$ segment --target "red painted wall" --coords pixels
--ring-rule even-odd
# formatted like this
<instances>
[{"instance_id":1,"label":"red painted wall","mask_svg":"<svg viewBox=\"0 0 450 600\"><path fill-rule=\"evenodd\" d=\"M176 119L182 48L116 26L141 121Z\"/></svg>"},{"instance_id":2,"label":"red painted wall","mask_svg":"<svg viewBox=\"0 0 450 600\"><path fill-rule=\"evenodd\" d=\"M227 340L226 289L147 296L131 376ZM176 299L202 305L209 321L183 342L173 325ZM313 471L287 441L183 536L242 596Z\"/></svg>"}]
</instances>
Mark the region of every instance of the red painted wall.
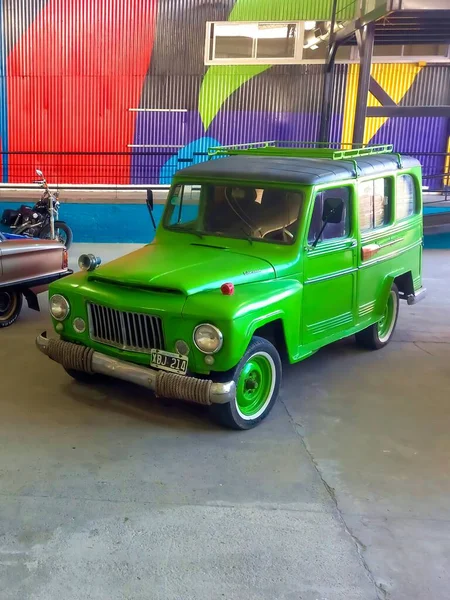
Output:
<instances>
[{"instance_id":1,"label":"red painted wall","mask_svg":"<svg viewBox=\"0 0 450 600\"><path fill-rule=\"evenodd\" d=\"M129 108L138 106L145 76L150 63L155 30L156 0L49 0L7 56L8 90L8 135L10 152L36 151L55 152L62 148L69 152L126 152L133 139L136 113L130 112ZM85 183L122 182L129 178L130 156L68 156L16 155L9 155L9 182L31 181L36 167L43 167L49 180L58 172L58 181L80 181L80 174Z\"/></svg>"}]
</instances>

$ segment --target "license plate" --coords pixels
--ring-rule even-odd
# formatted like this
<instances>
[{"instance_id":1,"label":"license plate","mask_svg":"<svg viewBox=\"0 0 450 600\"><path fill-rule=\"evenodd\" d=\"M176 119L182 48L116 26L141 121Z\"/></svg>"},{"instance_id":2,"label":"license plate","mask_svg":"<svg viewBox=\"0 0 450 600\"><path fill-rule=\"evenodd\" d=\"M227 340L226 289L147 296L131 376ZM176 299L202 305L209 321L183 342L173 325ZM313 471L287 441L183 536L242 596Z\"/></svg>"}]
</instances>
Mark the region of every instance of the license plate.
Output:
<instances>
[{"instance_id":1,"label":"license plate","mask_svg":"<svg viewBox=\"0 0 450 600\"><path fill-rule=\"evenodd\" d=\"M151 349L151 362L149 366L177 374L186 375L188 364L188 357L178 354L155 349Z\"/></svg>"}]
</instances>

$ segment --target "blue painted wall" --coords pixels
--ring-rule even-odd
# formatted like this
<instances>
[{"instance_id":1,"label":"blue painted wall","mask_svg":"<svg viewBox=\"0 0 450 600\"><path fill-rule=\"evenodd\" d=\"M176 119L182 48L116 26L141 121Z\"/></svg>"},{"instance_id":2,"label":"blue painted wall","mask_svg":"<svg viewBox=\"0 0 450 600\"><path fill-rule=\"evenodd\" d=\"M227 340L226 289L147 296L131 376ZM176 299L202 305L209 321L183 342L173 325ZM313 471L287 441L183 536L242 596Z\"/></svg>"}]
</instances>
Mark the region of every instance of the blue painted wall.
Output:
<instances>
[{"instance_id":1,"label":"blue painted wall","mask_svg":"<svg viewBox=\"0 0 450 600\"><path fill-rule=\"evenodd\" d=\"M154 239L154 230L146 206L142 204L63 204L60 210L61 219L67 221L73 229L75 242L84 243L148 243ZM425 248L450 248L450 232L432 235L425 235L424 244ZM450 208L444 207L424 207L424 214L450 212ZM0 203L0 214L7 208L17 209L21 203ZM154 213L157 224L162 216L164 205L155 205ZM5 227L0 225L0 230L7 231Z\"/></svg>"},{"instance_id":2,"label":"blue painted wall","mask_svg":"<svg viewBox=\"0 0 450 600\"><path fill-rule=\"evenodd\" d=\"M60 218L70 225L74 234L74 242L101 243L146 243L154 239L154 230L145 204L77 204L63 204L60 209ZM7 208L18 209L21 203L0 203L0 214ZM158 222L162 215L163 205L155 205L154 211L155 219Z\"/></svg>"}]
</instances>

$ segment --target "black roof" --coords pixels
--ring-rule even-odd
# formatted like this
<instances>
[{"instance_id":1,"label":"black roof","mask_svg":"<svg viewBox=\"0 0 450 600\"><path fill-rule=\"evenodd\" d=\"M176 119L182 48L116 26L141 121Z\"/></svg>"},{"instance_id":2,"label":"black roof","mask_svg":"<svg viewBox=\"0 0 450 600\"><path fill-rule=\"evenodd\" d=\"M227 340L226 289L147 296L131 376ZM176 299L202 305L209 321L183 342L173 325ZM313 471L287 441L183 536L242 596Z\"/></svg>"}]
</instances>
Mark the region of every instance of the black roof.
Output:
<instances>
[{"instance_id":1,"label":"black roof","mask_svg":"<svg viewBox=\"0 0 450 600\"><path fill-rule=\"evenodd\" d=\"M355 169L353 161L311 158L236 155L203 162L183 169L177 172L176 176L187 177L191 179L238 179L242 181L266 180L271 182L294 183L313 185L354 178L356 177ZM399 165L398 155L392 154L378 154L355 159L358 166L358 175L374 175L398 169ZM402 156L402 168L408 168L420 165L419 160L406 156Z\"/></svg>"}]
</instances>

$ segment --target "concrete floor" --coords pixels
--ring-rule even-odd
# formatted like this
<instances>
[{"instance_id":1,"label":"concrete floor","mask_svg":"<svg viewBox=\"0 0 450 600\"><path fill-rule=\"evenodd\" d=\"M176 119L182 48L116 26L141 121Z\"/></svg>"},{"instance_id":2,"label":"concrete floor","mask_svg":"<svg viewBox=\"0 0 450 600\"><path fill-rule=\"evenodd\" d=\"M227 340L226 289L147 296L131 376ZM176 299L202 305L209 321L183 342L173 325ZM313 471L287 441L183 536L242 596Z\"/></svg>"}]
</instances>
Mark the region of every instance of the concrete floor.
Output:
<instances>
[{"instance_id":1,"label":"concrete floor","mask_svg":"<svg viewBox=\"0 0 450 600\"><path fill-rule=\"evenodd\" d=\"M49 326L48 314L25 311L15 326L1 332L0 360L2 377L0 410L0 600L192 600L266 600L446 599L450 597L450 366L450 251L425 252L425 280L430 296L416 307L403 307L394 341L384 350L375 353L359 351L349 339L326 349L304 362L286 369L282 398L266 422L251 432L239 433L222 430L211 423L203 409L173 402L155 400L139 388L114 382L93 388L72 382L59 367L35 351L32 337ZM122 254L130 248L111 246L102 250L105 257Z\"/></svg>"}]
</instances>

